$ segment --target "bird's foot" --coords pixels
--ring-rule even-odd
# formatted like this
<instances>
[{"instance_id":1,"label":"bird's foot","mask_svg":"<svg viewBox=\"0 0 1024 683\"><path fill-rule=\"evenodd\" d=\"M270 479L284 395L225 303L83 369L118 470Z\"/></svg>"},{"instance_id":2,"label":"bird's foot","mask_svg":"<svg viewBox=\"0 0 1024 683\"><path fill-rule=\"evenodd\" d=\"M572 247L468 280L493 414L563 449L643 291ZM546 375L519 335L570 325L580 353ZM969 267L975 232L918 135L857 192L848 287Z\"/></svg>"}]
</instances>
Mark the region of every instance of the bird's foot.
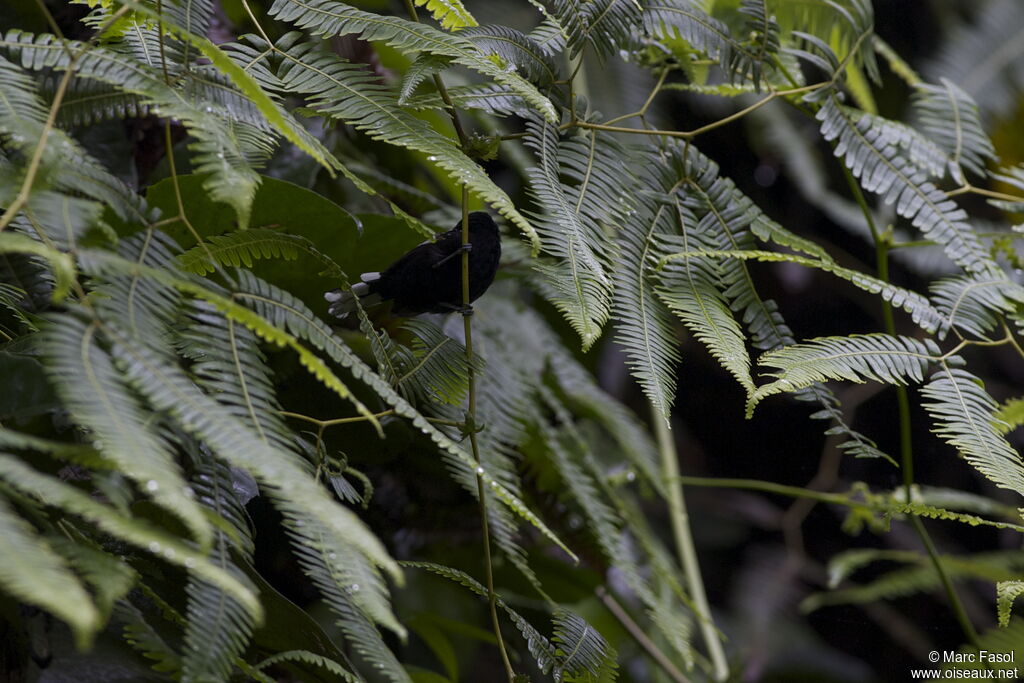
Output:
<instances>
[{"instance_id":1,"label":"bird's foot","mask_svg":"<svg viewBox=\"0 0 1024 683\"><path fill-rule=\"evenodd\" d=\"M462 252L472 252L472 243L465 243L436 263L432 267L436 269Z\"/></svg>"}]
</instances>

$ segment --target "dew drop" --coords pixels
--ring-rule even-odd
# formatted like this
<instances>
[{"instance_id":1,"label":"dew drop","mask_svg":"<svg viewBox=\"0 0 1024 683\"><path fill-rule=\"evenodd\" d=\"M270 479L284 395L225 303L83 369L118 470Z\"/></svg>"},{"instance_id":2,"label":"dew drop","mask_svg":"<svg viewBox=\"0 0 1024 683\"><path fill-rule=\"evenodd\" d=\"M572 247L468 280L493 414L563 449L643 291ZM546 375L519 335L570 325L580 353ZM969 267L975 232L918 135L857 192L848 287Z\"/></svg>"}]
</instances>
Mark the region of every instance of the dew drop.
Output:
<instances>
[{"instance_id":1,"label":"dew drop","mask_svg":"<svg viewBox=\"0 0 1024 683\"><path fill-rule=\"evenodd\" d=\"M332 552L331 551L328 555L328 558L331 560L335 560L337 557L336 553Z\"/></svg>"},{"instance_id":2,"label":"dew drop","mask_svg":"<svg viewBox=\"0 0 1024 683\"><path fill-rule=\"evenodd\" d=\"M160 552L161 547L160 542L153 541L148 544L148 548L151 552L156 553Z\"/></svg>"},{"instance_id":3,"label":"dew drop","mask_svg":"<svg viewBox=\"0 0 1024 683\"><path fill-rule=\"evenodd\" d=\"M196 565L196 560L193 558L186 558L184 562L185 567L188 568L194 568Z\"/></svg>"},{"instance_id":4,"label":"dew drop","mask_svg":"<svg viewBox=\"0 0 1024 683\"><path fill-rule=\"evenodd\" d=\"M359 584L352 584L350 587L350 592L357 592L361 589L360 588Z\"/></svg>"},{"instance_id":5,"label":"dew drop","mask_svg":"<svg viewBox=\"0 0 1024 683\"><path fill-rule=\"evenodd\" d=\"M145 486L147 491L154 492L158 490L159 486L158 482L154 480L147 481Z\"/></svg>"},{"instance_id":6,"label":"dew drop","mask_svg":"<svg viewBox=\"0 0 1024 683\"><path fill-rule=\"evenodd\" d=\"M172 549L168 548L164 553L164 556L169 560L173 560L176 556L176 552Z\"/></svg>"},{"instance_id":7,"label":"dew drop","mask_svg":"<svg viewBox=\"0 0 1024 683\"><path fill-rule=\"evenodd\" d=\"M476 469L476 474L482 476L485 472L484 468L482 466L478 466Z\"/></svg>"}]
</instances>

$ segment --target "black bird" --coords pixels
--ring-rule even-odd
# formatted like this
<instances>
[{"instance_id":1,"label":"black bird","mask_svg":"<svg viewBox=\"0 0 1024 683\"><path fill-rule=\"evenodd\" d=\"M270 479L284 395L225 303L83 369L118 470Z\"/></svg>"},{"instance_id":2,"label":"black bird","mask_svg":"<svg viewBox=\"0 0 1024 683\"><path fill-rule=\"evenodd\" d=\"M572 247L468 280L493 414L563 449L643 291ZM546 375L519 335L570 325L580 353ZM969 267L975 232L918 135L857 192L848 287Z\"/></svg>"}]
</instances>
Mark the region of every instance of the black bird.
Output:
<instances>
[{"instance_id":1,"label":"black bird","mask_svg":"<svg viewBox=\"0 0 1024 683\"><path fill-rule=\"evenodd\" d=\"M468 314L472 311L463 307L461 279L463 250L469 251L469 298L471 302L480 297L493 282L500 258L501 250L499 229L488 213L472 212L469 216L469 244L462 245L461 222L452 229L412 249L388 267L385 271L364 273L350 291L337 289L325 293L329 313L341 319L356 309L356 297L364 307L390 300L394 301L392 311L395 315L408 316L424 313L443 313L458 311Z\"/></svg>"}]
</instances>

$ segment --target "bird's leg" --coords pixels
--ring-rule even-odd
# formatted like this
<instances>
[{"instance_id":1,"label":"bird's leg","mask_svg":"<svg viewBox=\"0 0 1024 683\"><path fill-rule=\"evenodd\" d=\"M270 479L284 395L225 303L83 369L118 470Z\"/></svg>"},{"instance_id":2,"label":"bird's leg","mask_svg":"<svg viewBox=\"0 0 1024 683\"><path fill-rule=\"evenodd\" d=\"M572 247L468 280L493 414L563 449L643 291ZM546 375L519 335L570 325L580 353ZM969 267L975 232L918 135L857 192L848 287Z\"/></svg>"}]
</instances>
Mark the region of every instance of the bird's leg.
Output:
<instances>
[{"instance_id":1,"label":"bird's leg","mask_svg":"<svg viewBox=\"0 0 1024 683\"><path fill-rule=\"evenodd\" d=\"M432 267L436 269L457 255L463 252L468 252L472 251L472 243L465 243L453 251L438 262L434 263Z\"/></svg>"}]
</instances>

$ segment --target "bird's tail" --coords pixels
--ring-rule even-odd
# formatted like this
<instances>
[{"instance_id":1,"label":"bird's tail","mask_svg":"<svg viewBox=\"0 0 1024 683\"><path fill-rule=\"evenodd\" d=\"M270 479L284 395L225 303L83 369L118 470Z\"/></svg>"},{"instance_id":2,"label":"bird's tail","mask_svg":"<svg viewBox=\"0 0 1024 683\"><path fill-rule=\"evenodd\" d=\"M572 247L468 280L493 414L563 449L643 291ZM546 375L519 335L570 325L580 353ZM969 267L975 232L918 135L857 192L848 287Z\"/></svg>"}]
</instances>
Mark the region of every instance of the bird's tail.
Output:
<instances>
[{"instance_id":1,"label":"bird's tail","mask_svg":"<svg viewBox=\"0 0 1024 683\"><path fill-rule=\"evenodd\" d=\"M326 292L323 297L329 302L328 312L335 317L342 319L357 309L357 299L362 307L374 306L382 300L380 294L375 291L375 285L381 276L378 272L363 273L360 277L361 282L352 286L350 290L336 289Z\"/></svg>"}]
</instances>

